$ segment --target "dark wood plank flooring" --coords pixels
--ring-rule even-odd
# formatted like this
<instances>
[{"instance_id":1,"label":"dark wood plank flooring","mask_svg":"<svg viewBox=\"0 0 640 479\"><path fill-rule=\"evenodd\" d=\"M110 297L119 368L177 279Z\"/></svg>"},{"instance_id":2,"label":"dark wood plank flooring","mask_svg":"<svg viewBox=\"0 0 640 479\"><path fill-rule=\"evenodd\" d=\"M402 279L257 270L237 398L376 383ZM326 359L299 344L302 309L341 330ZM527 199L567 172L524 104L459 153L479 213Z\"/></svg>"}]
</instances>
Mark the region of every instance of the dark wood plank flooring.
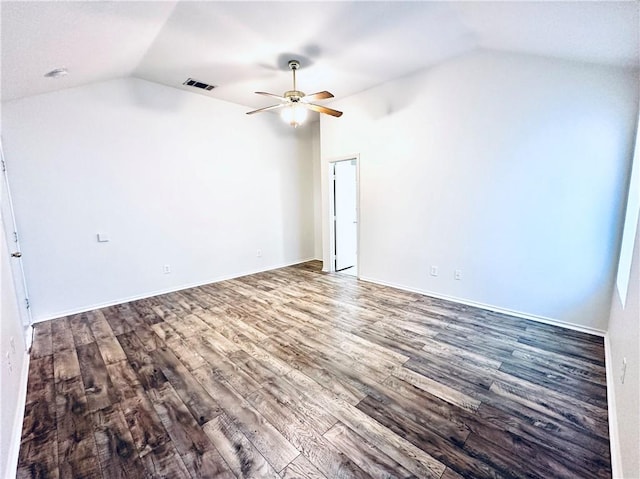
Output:
<instances>
[{"instance_id":1,"label":"dark wood plank flooring","mask_svg":"<svg viewBox=\"0 0 640 479\"><path fill-rule=\"evenodd\" d=\"M360 281L352 276L321 274L319 262L311 262L36 324L31 358L25 416L17 478L315 478L611 478L603 342L601 338Z\"/></svg>"}]
</instances>

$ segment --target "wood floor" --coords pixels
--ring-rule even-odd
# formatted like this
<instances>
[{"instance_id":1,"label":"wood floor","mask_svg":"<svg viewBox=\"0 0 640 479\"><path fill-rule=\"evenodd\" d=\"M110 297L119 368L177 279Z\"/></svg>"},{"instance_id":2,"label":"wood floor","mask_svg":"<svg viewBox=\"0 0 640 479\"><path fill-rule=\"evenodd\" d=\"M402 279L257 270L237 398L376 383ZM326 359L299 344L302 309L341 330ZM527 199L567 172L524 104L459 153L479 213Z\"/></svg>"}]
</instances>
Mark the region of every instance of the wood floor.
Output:
<instances>
[{"instance_id":1,"label":"wood floor","mask_svg":"<svg viewBox=\"0 0 640 479\"><path fill-rule=\"evenodd\" d=\"M328 478L600 478L611 477L603 339L364 282L350 276L322 274L319 262L311 262L37 324L31 356L27 402L18 472L18 478Z\"/></svg>"}]
</instances>

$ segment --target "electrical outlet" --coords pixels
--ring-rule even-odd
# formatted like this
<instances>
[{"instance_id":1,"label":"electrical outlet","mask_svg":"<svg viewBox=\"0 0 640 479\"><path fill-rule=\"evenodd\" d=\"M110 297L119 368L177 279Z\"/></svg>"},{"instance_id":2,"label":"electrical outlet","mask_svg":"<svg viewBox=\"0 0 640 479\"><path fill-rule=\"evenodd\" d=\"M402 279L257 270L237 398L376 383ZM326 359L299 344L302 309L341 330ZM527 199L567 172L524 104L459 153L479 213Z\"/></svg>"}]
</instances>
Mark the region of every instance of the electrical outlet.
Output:
<instances>
[{"instance_id":1,"label":"electrical outlet","mask_svg":"<svg viewBox=\"0 0 640 479\"><path fill-rule=\"evenodd\" d=\"M462 278L462 271L460 269L456 269L454 272L454 279L457 280L461 280Z\"/></svg>"},{"instance_id":2,"label":"electrical outlet","mask_svg":"<svg viewBox=\"0 0 640 479\"><path fill-rule=\"evenodd\" d=\"M256 257L262 257L262 251L261 249L257 249L256 253Z\"/></svg>"},{"instance_id":3,"label":"electrical outlet","mask_svg":"<svg viewBox=\"0 0 640 479\"><path fill-rule=\"evenodd\" d=\"M172 273L171 272L171 268L169 264L165 264L163 267L163 273L166 274Z\"/></svg>"},{"instance_id":4,"label":"electrical outlet","mask_svg":"<svg viewBox=\"0 0 640 479\"><path fill-rule=\"evenodd\" d=\"M624 384L626 373L627 365L627 361L626 357L624 357L622 363L621 384Z\"/></svg>"},{"instance_id":5,"label":"electrical outlet","mask_svg":"<svg viewBox=\"0 0 640 479\"><path fill-rule=\"evenodd\" d=\"M430 275L435 277L438 276L438 267L433 265L430 268Z\"/></svg>"}]
</instances>

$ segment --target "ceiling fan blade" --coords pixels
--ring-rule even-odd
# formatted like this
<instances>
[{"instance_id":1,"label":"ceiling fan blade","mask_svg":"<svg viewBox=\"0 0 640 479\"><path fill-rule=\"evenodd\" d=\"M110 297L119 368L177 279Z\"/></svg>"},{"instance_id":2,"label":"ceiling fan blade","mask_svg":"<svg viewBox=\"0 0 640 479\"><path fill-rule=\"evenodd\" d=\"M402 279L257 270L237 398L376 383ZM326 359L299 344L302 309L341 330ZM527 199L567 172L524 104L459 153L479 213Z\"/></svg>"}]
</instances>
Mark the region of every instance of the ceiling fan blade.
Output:
<instances>
[{"instance_id":1,"label":"ceiling fan blade","mask_svg":"<svg viewBox=\"0 0 640 479\"><path fill-rule=\"evenodd\" d=\"M321 100L331 98L335 97L334 96L333 94L327 91L323 91L308 95L305 95L304 100Z\"/></svg>"},{"instance_id":2,"label":"ceiling fan blade","mask_svg":"<svg viewBox=\"0 0 640 479\"><path fill-rule=\"evenodd\" d=\"M255 93L260 95L272 97L277 98L283 101L287 101L287 99L285 97L278 95L270 93L264 92L255 92Z\"/></svg>"},{"instance_id":3,"label":"ceiling fan blade","mask_svg":"<svg viewBox=\"0 0 640 479\"><path fill-rule=\"evenodd\" d=\"M318 105L313 104L303 103L308 109L333 116L338 117L342 116L343 112L338 111L330 108Z\"/></svg>"},{"instance_id":4,"label":"ceiling fan blade","mask_svg":"<svg viewBox=\"0 0 640 479\"><path fill-rule=\"evenodd\" d=\"M249 115L261 112L268 111L281 108L287 105L287 103L283 103L281 104L275 105L263 108L248 112L245 114Z\"/></svg>"}]
</instances>

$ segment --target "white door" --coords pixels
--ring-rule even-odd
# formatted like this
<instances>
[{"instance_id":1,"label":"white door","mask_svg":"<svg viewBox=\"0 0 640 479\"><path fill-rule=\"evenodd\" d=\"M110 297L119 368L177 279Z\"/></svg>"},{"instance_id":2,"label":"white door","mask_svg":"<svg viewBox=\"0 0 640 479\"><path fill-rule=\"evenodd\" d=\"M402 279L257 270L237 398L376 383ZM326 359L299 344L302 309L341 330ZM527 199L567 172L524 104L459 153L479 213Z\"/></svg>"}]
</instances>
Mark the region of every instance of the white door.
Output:
<instances>
[{"instance_id":1,"label":"white door","mask_svg":"<svg viewBox=\"0 0 640 479\"><path fill-rule=\"evenodd\" d=\"M25 332L31 324L31 317L22 260L22 254L20 248L18 235L13 210L5 162L2 150L2 145L0 142L0 165L3 177L0 185L1 193L0 203L3 232L6 238L6 243L9 249L11 270L20 313L21 319ZM30 341L25 333L25 341Z\"/></svg>"},{"instance_id":2,"label":"white door","mask_svg":"<svg viewBox=\"0 0 640 479\"><path fill-rule=\"evenodd\" d=\"M337 271L356 266L357 258L357 186L356 159L334 162L334 204L335 226L335 270Z\"/></svg>"}]
</instances>

